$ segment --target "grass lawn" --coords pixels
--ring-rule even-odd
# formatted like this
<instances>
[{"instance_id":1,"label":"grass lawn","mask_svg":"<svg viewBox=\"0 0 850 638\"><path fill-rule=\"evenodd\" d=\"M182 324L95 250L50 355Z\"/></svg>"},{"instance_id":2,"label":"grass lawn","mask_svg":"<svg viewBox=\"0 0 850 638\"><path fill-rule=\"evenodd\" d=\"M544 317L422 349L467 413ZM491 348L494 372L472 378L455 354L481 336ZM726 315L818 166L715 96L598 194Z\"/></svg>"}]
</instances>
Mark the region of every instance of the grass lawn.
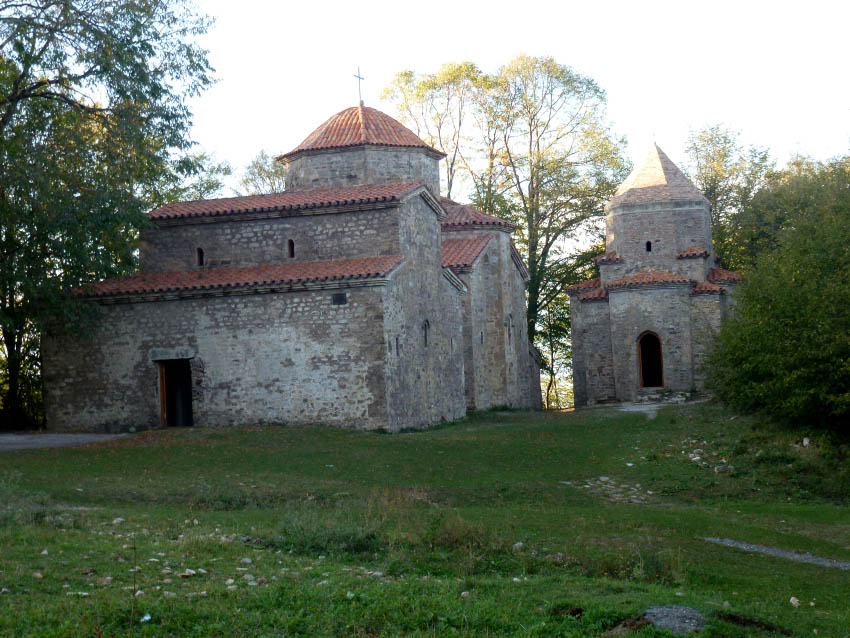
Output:
<instances>
[{"instance_id":1,"label":"grass lawn","mask_svg":"<svg viewBox=\"0 0 850 638\"><path fill-rule=\"evenodd\" d=\"M845 447L814 437L809 447L798 445L804 433L754 427L755 419L736 416L713 404L662 408L656 418L606 409L541 414L490 412L433 430L392 435L320 428L189 429L147 432L126 440L77 448L0 453L0 636L447 636L598 636L655 604L697 607L709 621L703 636L850 636L850 572L709 544L702 537L721 537L850 562L850 464ZM633 635L671 635L646 627Z\"/></svg>"}]
</instances>

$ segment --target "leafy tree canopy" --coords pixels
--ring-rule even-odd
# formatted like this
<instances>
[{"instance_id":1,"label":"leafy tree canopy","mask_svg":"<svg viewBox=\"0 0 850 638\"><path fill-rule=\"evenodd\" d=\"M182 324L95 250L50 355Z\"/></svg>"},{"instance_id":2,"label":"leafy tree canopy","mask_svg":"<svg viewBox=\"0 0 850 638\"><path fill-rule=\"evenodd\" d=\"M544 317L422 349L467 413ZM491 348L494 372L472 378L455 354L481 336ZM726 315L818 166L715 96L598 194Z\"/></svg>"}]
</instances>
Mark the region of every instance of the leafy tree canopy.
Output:
<instances>
[{"instance_id":1,"label":"leafy tree canopy","mask_svg":"<svg viewBox=\"0 0 850 638\"><path fill-rule=\"evenodd\" d=\"M186 101L211 83L211 71L205 52L194 41L210 24L185 0L42 0L35 2L0 1L0 330L2 337L0 376L5 384L3 400L4 424L14 426L25 420L22 375L32 368L26 363L37 350L38 332L49 322L78 318L81 308L67 292L92 280L122 273L134 267L136 230L145 223L144 212L172 197L185 176L204 172L206 158L190 154L190 113ZM210 192L208 183L199 194Z\"/></svg>"},{"instance_id":2,"label":"leafy tree canopy","mask_svg":"<svg viewBox=\"0 0 850 638\"><path fill-rule=\"evenodd\" d=\"M711 362L713 382L720 396L740 409L764 411L782 419L806 422L850 433L850 253L850 157L823 163L800 159L772 177L751 203L756 210L770 210L778 228L764 251L757 256L737 296L736 315L723 325Z\"/></svg>"}]
</instances>

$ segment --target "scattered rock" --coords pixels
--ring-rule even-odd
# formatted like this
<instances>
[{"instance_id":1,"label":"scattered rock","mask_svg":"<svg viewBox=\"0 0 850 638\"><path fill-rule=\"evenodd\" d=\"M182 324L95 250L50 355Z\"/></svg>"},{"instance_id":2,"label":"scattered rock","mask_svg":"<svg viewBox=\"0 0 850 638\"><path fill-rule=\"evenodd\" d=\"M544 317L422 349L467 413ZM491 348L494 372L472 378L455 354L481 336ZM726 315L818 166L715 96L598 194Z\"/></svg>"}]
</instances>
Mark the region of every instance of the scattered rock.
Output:
<instances>
[{"instance_id":1,"label":"scattered rock","mask_svg":"<svg viewBox=\"0 0 850 638\"><path fill-rule=\"evenodd\" d=\"M43 555L48 555L49 553L47 548L46 548L41 551L42 556Z\"/></svg>"},{"instance_id":2,"label":"scattered rock","mask_svg":"<svg viewBox=\"0 0 850 638\"><path fill-rule=\"evenodd\" d=\"M145 591L143 590L138 590L135 592L135 596L140 597L145 595Z\"/></svg>"},{"instance_id":3,"label":"scattered rock","mask_svg":"<svg viewBox=\"0 0 850 638\"><path fill-rule=\"evenodd\" d=\"M644 617L657 628L670 630L674 635L684 635L692 631L701 631L705 626L705 619L699 611L690 607L671 605L673 606L659 606L651 607L645 612Z\"/></svg>"},{"instance_id":4,"label":"scattered rock","mask_svg":"<svg viewBox=\"0 0 850 638\"><path fill-rule=\"evenodd\" d=\"M470 594L468 591L464 591L459 595L463 598L468 598Z\"/></svg>"},{"instance_id":5,"label":"scattered rock","mask_svg":"<svg viewBox=\"0 0 850 638\"><path fill-rule=\"evenodd\" d=\"M525 546L526 545L522 542L517 542L512 545L512 550L514 551L518 551L522 550Z\"/></svg>"},{"instance_id":6,"label":"scattered rock","mask_svg":"<svg viewBox=\"0 0 850 638\"><path fill-rule=\"evenodd\" d=\"M715 466L714 471L716 473L729 473L733 471L734 467L730 465L717 465L719 466Z\"/></svg>"},{"instance_id":7,"label":"scattered rock","mask_svg":"<svg viewBox=\"0 0 850 638\"><path fill-rule=\"evenodd\" d=\"M7 587L3 587L1 588L0 589L0 595L6 594L10 593L10 591Z\"/></svg>"},{"instance_id":8,"label":"scattered rock","mask_svg":"<svg viewBox=\"0 0 850 638\"><path fill-rule=\"evenodd\" d=\"M192 569L188 568L182 572L178 574L179 577L184 579L189 578L195 575L196 571Z\"/></svg>"},{"instance_id":9,"label":"scattered rock","mask_svg":"<svg viewBox=\"0 0 850 638\"><path fill-rule=\"evenodd\" d=\"M639 617L627 619L623 621L612 629L602 635L603 638L612 638L616 636L622 636L651 625L652 623L643 616L639 616Z\"/></svg>"},{"instance_id":10,"label":"scattered rock","mask_svg":"<svg viewBox=\"0 0 850 638\"><path fill-rule=\"evenodd\" d=\"M792 606L796 607L800 607L800 602L798 598L793 596L792 596L789 601Z\"/></svg>"},{"instance_id":11,"label":"scattered rock","mask_svg":"<svg viewBox=\"0 0 850 638\"><path fill-rule=\"evenodd\" d=\"M113 580L111 576L104 576L106 577L98 578L95 583L102 586L109 585L112 581Z\"/></svg>"},{"instance_id":12,"label":"scattered rock","mask_svg":"<svg viewBox=\"0 0 850 638\"><path fill-rule=\"evenodd\" d=\"M552 608L551 615L556 616L568 616L578 618L582 617L584 611L582 607L559 607Z\"/></svg>"},{"instance_id":13,"label":"scattered rock","mask_svg":"<svg viewBox=\"0 0 850 638\"><path fill-rule=\"evenodd\" d=\"M248 557L243 557L245 558L240 559L240 563L244 565L247 565L252 564L252 559Z\"/></svg>"},{"instance_id":14,"label":"scattered rock","mask_svg":"<svg viewBox=\"0 0 850 638\"><path fill-rule=\"evenodd\" d=\"M43 574L40 572L35 572L31 575L36 579L39 580L43 579Z\"/></svg>"},{"instance_id":15,"label":"scattered rock","mask_svg":"<svg viewBox=\"0 0 850 638\"><path fill-rule=\"evenodd\" d=\"M235 580L232 578L228 578L225 582L226 585L230 585L234 584Z\"/></svg>"},{"instance_id":16,"label":"scattered rock","mask_svg":"<svg viewBox=\"0 0 850 638\"><path fill-rule=\"evenodd\" d=\"M811 441L810 437L804 437L802 441L803 448L804 447L810 447L811 445Z\"/></svg>"},{"instance_id":17,"label":"scattered rock","mask_svg":"<svg viewBox=\"0 0 850 638\"><path fill-rule=\"evenodd\" d=\"M113 525L117 525L122 523L125 522L125 519L121 517L117 517L113 519L112 523Z\"/></svg>"}]
</instances>

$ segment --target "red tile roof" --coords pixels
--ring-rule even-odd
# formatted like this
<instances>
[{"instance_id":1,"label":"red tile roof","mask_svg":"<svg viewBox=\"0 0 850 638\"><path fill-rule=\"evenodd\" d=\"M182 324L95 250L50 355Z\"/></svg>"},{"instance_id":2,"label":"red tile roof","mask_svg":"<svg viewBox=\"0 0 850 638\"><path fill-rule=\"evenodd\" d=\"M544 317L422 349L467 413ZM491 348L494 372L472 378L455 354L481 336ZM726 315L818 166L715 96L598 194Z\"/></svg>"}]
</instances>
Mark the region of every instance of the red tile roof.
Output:
<instances>
[{"instance_id":1,"label":"red tile roof","mask_svg":"<svg viewBox=\"0 0 850 638\"><path fill-rule=\"evenodd\" d=\"M693 295L716 294L721 294L725 291L720 285L715 284L708 281L704 281L696 285L691 294Z\"/></svg>"},{"instance_id":2,"label":"red tile roof","mask_svg":"<svg viewBox=\"0 0 850 638\"><path fill-rule=\"evenodd\" d=\"M682 275L661 270L651 269L647 269L607 283L608 289L617 288L627 288L638 287L647 285L670 284L688 284L695 285L695 281Z\"/></svg>"},{"instance_id":3,"label":"red tile roof","mask_svg":"<svg viewBox=\"0 0 850 638\"><path fill-rule=\"evenodd\" d=\"M741 277L740 273L723 269L712 267L708 273L707 280L712 283L718 283L723 284L736 283L740 281Z\"/></svg>"},{"instance_id":4,"label":"red tile roof","mask_svg":"<svg viewBox=\"0 0 850 638\"><path fill-rule=\"evenodd\" d=\"M151 212L149 216L151 220L266 212L285 211L361 204L399 201L402 196L421 186L423 183L394 183L383 185L313 189L298 191L290 191L272 194L170 203Z\"/></svg>"},{"instance_id":5,"label":"red tile roof","mask_svg":"<svg viewBox=\"0 0 850 638\"><path fill-rule=\"evenodd\" d=\"M581 301L600 301L608 299L608 292L605 288L599 287L580 294L579 299Z\"/></svg>"},{"instance_id":6,"label":"red tile roof","mask_svg":"<svg viewBox=\"0 0 850 638\"><path fill-rule=\"evenodd\" d=\"M601 279L598 277L573 284L565 287L565 291L571 294L574 294L589 290L596 289L601 287Z\"/></svg>"},{"instance_id":7,"label":"red tile roof","mask_svg":"<svg viewBox=\"0 0 850 638\"><path fill-rule=\"evenodd\" d=\"M130 294L233 288L287 284L381 278L393 270L401 262L402 256L385 256L378 257L317 262L300 262L231 268L203 269L188 271L156 272L145 272L119 278L108 279L96 283L81 293L99 297Z\"/></svg>"},{"instance_id":8,"label":"red tile roof","mask_svg":"<svg viewBox=\"0 0 850 638\"><path fill-rule=\"evenodd\" d=\"M443 267L456 268L466 268L472 265L489 241L490 237L488 234L471 239L447 239L442 242L442 263Z\"/></svg>"},{"instance_id":9,"label":"red tile roof","mask_svg":"<svg viewBox=\"0 0 850 638\"><path fill-rule=\"evenodd\" d=\"M683 259L700 258L707 257L710 255L709 251L704 248L696 246L690 246L683 250L679 250L678 259Z\"/></svg>"},{"instance_id":10,"label":"red tile roof","mask_svg":"<svg viewBox=\"0 0 850 638\"><path fill-rule=\"evenodd\" d=\"M596 264L607 264L622 263L623 259L614 251L609 251L595 258Z\"/></svg>"},{"instance_id":11,"label":"red tile roof","mask_svg":"<svg viewBox=\"0 0 850 638\"><path fill-rule=\"evenodd\" d=\"M624 182L619 187L609 205L614 206L622 204L627 204L682 200L704 200L704 196L682 172L657 145L653 144L648 155L642 164L636 167Z\"/></svg>"},{"instance_id":12,"label":"red tile roof","mask_svg":"<svg viewBox=\"0 0 850 638\"><path fill-rule=\"evenodd\" d=\"M379 145L401 147L414 147L426 149L445 158L445 154L427 145L413 132L391 117L379 110L361 105L343 110L331 117L315 130L294 149L280 157L287 158L303 151L349 147L364 145Z\"/></svg>"},{"instance_id":13,"label":"red tile roof","mask_svg":"<svg viewBox=\"0 0 850 638\"><path fill-rule=\"evenodd\" d=\"M447 214L441 224L443 230L457 230L467 227L473 228L478 227L502 227L508 229L513 230L516 226L506 220L484 213L470 205L457 203L446 198L441 198L440 201Z\"/></svg>"}]
</instances>

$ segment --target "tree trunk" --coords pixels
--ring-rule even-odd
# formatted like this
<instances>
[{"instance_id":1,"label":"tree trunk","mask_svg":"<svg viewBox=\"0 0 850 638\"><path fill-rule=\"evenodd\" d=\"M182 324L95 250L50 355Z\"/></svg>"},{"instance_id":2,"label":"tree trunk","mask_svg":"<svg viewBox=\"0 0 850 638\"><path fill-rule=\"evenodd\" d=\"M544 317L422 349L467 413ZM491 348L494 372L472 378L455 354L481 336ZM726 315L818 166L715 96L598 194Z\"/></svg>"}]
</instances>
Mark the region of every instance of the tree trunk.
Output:
<instances>
[{"instance_id":1,"label":"tree trunk","mask_svg":"<svg viewBox=\"0 0 850 638\"><path fill-rule=\"evenodd\" d=\"M2 421L0 429L12 430L21 428L24 424L24 416L20 393L20 375L21 369L20 346L20 338L13 328L4 328L2 334L6 352L6 364L8 380L8 386L3 398Z\"/></svg>"}]
</instances>

